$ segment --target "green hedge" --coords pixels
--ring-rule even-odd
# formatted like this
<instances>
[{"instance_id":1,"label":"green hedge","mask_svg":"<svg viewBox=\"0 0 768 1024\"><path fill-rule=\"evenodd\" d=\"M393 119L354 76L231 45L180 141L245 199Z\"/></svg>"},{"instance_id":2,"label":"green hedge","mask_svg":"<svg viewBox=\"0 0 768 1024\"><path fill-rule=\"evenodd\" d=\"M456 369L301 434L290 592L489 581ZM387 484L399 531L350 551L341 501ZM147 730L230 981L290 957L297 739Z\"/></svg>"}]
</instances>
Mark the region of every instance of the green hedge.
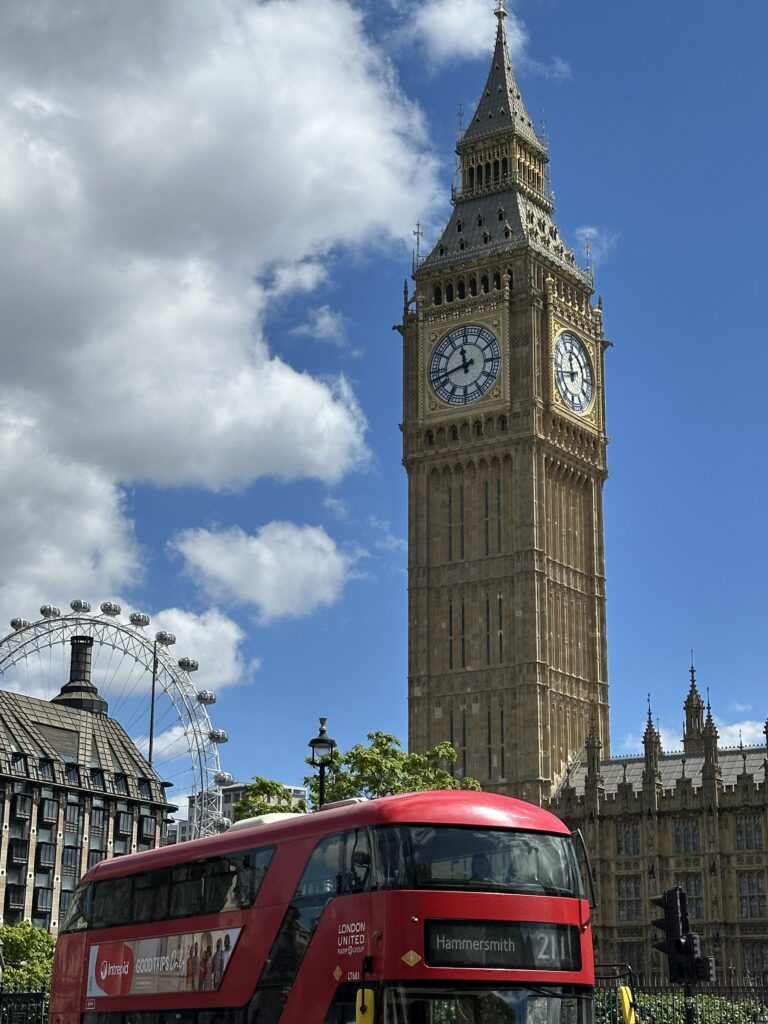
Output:
<instances>
[{"instance_id":1,"label":"green hedge","mask_svg":"<svg viewBox=\"0 0 768 1024\"><path fill-rule=\"evenodd\" d=\"M768 1008L756 999L699 994L695 996L696 1024L768 1024ZM637 1024L684 1024L684 994L682 990L661 994L637 993ZM598 989L595 998L595 1024L619 1024L622 1020L616 990Z\"/></svg>"}]
</instances>

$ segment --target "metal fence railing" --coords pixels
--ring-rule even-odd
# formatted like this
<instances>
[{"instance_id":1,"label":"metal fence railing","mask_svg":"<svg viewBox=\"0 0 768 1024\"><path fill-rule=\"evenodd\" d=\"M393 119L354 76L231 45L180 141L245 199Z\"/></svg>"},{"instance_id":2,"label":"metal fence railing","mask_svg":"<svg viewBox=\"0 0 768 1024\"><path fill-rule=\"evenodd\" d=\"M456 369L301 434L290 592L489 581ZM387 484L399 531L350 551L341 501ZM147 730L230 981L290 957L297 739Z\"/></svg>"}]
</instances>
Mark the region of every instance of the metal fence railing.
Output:
<instances>
[{"instance_id":1,"label":"metal fence railing","mask_svg":"<svg viewBox=\"0 0 768 1024\"><path fill-rule=\"evenodd\" d=\"M695 1024L768 1024L768 987L746 983L726 986L703 984L694 988L693 1017ZM682 985L634 985L637 1024L686 1024L685 990ZM629 978L613 981L599 981L595 995L595 1024L616 1024L623 1021L619 999L619 984L629 984Z\"/></svg>"},{"instance_id":2,"label":"metal fence railing","mask_svg":"<svg viewBox=\"0 0 768 1024\"><path fill-rule=\"evenodd\" d=\"M48 1016L48 993L44 991L40 992L16 992L5 990L0 984L0 1024L47 1024Z\"/></svg>"}]
</instances>

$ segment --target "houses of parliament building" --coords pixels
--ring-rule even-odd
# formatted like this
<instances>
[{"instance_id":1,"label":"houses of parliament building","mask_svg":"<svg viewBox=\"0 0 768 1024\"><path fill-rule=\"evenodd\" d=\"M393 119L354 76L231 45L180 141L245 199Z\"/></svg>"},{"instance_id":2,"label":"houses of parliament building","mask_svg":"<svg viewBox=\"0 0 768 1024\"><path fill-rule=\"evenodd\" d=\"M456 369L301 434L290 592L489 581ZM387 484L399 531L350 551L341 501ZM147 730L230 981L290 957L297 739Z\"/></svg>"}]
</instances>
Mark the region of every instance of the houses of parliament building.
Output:
<instances>
[{"instance_id":1,"label":"houses of parliament building","mask_svg":"<svg viewBox=\"0 0 768 1024\"><path fill-rule=\"evenodd\" d=\"M649 710L642 756L610 758L602 488L607 477L603 313L588 270L582 269L558 232L548 180L548 143L536 133L515 78L506 43L504 3L498 3L495 43L488 78L471 121L457 143L459 169L450 218L432 251L415 265L413 296L406 290L402 325L404 397L402 428L408 487L409 573L409 745L416 751L448 738L458 753L456 771L478 778L483 788L547 805L586 836L598 899L595 915L599 962L627 961L650 980L666 969L652 947L651 896L678 883L686 887L692 921L722 975L768 974L768 911L766 907L766 748L720 750L710 707L702 702L693 670L684 703L686 724L682 753L664 753Z\"/></svg>"}]
</instances>

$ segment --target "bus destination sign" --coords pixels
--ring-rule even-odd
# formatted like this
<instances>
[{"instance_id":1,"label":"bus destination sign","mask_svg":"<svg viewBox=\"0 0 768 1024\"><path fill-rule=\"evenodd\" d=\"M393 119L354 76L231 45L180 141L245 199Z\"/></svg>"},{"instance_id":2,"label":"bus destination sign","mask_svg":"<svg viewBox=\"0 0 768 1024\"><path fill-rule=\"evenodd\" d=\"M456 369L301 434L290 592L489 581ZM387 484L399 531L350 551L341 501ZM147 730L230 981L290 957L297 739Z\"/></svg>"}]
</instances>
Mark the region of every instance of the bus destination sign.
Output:
<instances>
[{"instance_id":1,"label":"bus destination sign","mask_svg":"<svg viewBox=\"0 0 768 1024\"><path fill-rule=\"evenodd\" d=\"M540 922L488 921L452 921L432 920L426 922L425 961L429 966L464 967L559 971L577 971L581 969L581 954L578 927Z\"/></svg>"}]
</instances>

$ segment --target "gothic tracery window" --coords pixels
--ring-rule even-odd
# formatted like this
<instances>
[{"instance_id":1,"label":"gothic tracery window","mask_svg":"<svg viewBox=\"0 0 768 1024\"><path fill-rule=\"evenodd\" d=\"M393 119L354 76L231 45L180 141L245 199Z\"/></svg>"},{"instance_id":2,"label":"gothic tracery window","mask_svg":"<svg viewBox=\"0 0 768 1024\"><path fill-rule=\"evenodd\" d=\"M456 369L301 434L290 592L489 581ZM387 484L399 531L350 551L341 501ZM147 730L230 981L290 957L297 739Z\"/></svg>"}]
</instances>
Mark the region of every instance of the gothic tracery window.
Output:
<instances>
[{"instance_id":1,"label":"gothic tracery window","mask_svg":"<svg viewBox=\"0 0 768 1024\"><path fill-rule=\"evenodd\" d=\"M738 872L739 910L741 919L766 918L766 887L765 872L761 870Z\"/></svg>"},{"instance_id":2,"label":"gothic tracery window","mask_svg":"<svg viewBox=\"0 0 768 1024\"><path fill-rule=\"evenodd\" d=\"M695 920L704 920L703 875L699 872L692 873L677 874L676 884L686 890L687 898L687 906L689 917Z\"/></svg>"},{"instance_id":3,"label":"gothic tracery window","mask_svg":"<svg viewBox=\"0 0 768 1024\"><path fill-rule=\"evenodd\" d=\"M763 823L760 815L740 815L736 822L736 849L741 851L760 850L764 849L763 836Z\"/></svg>"},{"instance_id":4,"label":"gothic tracery window","mask_svg":"<svg viewBox=\"0 0 768 1024\"><path fill-rule=\"evenodd\" d=\"M643 920L642 878L638 875L618 877L617 882L617 900L619 921L632 921Z\"/></svg>"},{"instance_id":5,"label":"gothic tracery window","mask_svg":"<svg viewBox=\"0 0 768 1024\"><path fill-rule=\"evenodd\" d=\"M617 856L638 856L640 852L640 831L638 822L618 822L616 826L616 852Z\"/></svg>"},{"instance_id":6,"label":"gothic tracery window","mask_svg":"<svg viewBox=\"0 0 768 1024\"><path fill-rule=\"evenodd\" d=\"M693 819L680 819L675 823L674 832L675 853L699 853L701 849L700 827L698 822Z\"/></svg>"}]
</instances>

